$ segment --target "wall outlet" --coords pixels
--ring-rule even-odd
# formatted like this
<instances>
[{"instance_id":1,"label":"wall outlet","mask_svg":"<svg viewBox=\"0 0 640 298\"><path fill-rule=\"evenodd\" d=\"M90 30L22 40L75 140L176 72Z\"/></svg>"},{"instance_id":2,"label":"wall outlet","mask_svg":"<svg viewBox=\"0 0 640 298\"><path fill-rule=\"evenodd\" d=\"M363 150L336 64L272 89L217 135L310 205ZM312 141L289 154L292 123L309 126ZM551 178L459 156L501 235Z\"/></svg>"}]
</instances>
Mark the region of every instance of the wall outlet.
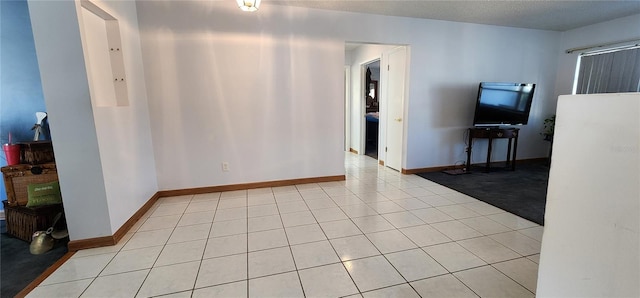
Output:
<instances>
[{"instance_id":1,"label":"wall outlet","mask_svg":"<svg viewBox=\"0 0 640 298\"><path fill-rule=\"evenodd\" d=\"M229 163L227 162L222 162L222 171L224 172L228 172L229 170Z\"/></svg>"}]
</instances>

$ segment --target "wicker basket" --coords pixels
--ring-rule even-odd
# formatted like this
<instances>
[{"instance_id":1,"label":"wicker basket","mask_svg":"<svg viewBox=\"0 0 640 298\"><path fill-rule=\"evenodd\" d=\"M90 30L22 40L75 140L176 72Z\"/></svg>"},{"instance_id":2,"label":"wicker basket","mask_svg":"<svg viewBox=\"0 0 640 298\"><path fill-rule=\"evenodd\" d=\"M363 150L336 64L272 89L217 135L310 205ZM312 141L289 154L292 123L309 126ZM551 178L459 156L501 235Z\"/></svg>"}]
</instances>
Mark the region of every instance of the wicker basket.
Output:
<instances>
[{"instance_id":1,"label":"wicker basket","mask_svg":"<svg viewBox=\"0 0 640 298\"><path fill-rule=\"evenodd\" d=\"M21 162L33 165L53 162L55 161L52 143L51 141L36 141L32 142L28 142L20 143L21 147Z\"/></svg>"},{"instance_id":2,"label":"wicker basket","mask_svg":"<svg viewBox=\"0 0 640 298\"><path fill-rule=\"evenodd\" d=\"M55 163L46 163L48 164L34 165L23 164L3 167L2 166L1 171L3 175L7 196L8 205L13 206L25 206L28 201L28 184L37 184L57 181L58 179L57 171Z\"/></svg>"},{"instance_id":3,"label":"wicker basket","mask_svg":"<svg viewBox=\"0 0 640 298\"><path fill-rule=\"evenodd\" d=\"M12 236L31 243L32 234L36 231L45 230L53 224L53 219L59 212L63 212L63 205L59 204L34 207L10 206L6 200L3 203L5 211L5 216L7 233ZM65 224L61 220L56 226L61 226Z\"/></svg>"}]
</instances>

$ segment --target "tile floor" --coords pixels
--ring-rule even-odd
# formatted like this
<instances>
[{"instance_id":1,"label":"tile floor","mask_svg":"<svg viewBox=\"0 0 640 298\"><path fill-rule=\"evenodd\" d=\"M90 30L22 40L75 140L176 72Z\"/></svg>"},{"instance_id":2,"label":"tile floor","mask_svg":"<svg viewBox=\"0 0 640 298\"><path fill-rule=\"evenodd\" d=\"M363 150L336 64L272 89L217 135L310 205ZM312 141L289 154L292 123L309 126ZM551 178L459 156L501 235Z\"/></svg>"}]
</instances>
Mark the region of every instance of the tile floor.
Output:
<instances>
[{"instance_id":1,"label":"tile floor","mask_svg":"<svg viewBox=\"0 0 640 298\"><path fill-rule=\"evenodd\" d=\"M535 295L542 227L467 196L414 175L405 175L377 165L377 161L365 156L345 154L346 181L162 198L116 246L79 251L31 293L29 297L379 297L530 297Z\"/></svg>"}]
</instances>

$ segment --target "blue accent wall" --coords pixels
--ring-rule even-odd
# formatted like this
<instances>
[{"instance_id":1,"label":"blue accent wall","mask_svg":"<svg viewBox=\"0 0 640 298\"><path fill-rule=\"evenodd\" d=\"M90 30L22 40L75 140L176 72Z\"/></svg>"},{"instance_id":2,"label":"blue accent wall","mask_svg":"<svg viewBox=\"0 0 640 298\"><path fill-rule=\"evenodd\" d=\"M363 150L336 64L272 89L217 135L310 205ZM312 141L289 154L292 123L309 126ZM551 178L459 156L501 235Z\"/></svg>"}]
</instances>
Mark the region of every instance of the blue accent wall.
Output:
<instances>
[{"instance_id":1,"label":"blue accent wall","mask_svg":"<svg viewBox=\"0 0 640 298\"><path fill-rule=\"evenodd\" d=\"M23 0L6 1L2 0L0 4L0 142L3 144L8 142L8 133L12 133L14 142L31 141L35 133L31 129L36 121L35 112L41 111L46 112L35 47L27 1ZM4 183L0 181L0 198L6 201L6 194ZM0 166L6 166L6 160L3 151L0 155ZM49 139L48 133L45 128L45 138Z\"/></svg>"}]
</instances>

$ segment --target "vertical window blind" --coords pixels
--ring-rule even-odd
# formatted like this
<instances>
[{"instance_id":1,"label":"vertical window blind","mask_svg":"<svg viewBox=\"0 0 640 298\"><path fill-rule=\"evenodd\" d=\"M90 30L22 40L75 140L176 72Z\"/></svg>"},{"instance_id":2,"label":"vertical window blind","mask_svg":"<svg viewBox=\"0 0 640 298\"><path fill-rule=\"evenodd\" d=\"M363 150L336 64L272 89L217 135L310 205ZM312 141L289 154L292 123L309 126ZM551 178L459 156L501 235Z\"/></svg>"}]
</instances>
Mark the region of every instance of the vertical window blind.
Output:
<instances>
[{"instance_id":1,"label":"vertical window blind","mask_svg":"<svg viewBox=\"0 0 640 298\"><path fill-rule=\"evenodd\" d=\"M633 48L600 53L584 54L580 56L579 65L575 89L575 94L611 93L626 92L640 92L640 47Z\"/></svg>"}]
</instances>

